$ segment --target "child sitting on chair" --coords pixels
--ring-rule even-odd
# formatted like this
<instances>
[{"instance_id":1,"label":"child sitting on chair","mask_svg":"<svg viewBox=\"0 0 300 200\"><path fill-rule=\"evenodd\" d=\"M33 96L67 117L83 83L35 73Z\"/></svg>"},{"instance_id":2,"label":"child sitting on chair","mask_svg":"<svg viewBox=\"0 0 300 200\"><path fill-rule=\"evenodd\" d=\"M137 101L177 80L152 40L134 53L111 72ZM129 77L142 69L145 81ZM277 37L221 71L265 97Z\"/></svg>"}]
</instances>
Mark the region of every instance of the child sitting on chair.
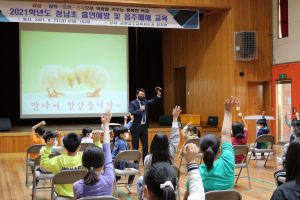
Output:
<instances>
[{"instance_id":1,"label":"child sitting on chair","mask_svg":"<svg viewBox=\"0 0 300 200\"><path fill-rule=\"evenodd\" d=\"M186 141L190 139L199 138L201 137L200 129L199 131L195 126L191 125L192 123L193 122L189 122L183 129L181 132L185 140ZM182 147L179 154L179 158L183 158L183 150L184 146L182 146ZM200 148L198 146L198 152L200 152ZM188 129L188 134L187 132Z\"/></svg>"},{"instance_id":2,"label":"child sitting on chair","mask_svg":"<svg viewBox=\"0 0 300 200\"><path fill-rule=\"evenodd\" d=\"M112 161L114 162L115 157L122 151L126 151L127 149L127 141L125 141L129 138L128 129L130 129L132 123L129 123L125 126L127 127L121 126L116 127L113 129L114 137L113 141L114 145L114 148L112 152ZM121 161L123 162L116 162L115 165L115 169L118 169L130 171L133 169L131 168L137 169L137 164L125 161ZM128 184L125 185L126 189L131 193L133 192L131 188L131 186L133 182L135 176L134 175L130 175L128 179ZM116 181L120 180L120 176L116 176Z\"/></svg>"},{"instance_id":3,"label":"child sitting on chair","mask_svg":"<svg viewBox=\"0 0 300 200\"><path fill-rule=\"evenodd\" d=\"M257 138L258 137L262 135L266 135L268 134L270 130L267 126L266 120L263 114L263 118L258 120L256 123L259 128L260 128L257 134ZM257 149L266 149L268 147L269 143L270 142L267 142L263 143L257 143L256 146ZM261 159L265 159L264 153L261 154ZM254 153L252 154L255 156L257 156Z\"/></svg>"},{"instance_id":4,"label":"child sitting on chair","mask_svg":"<svg viewBox=\"0 0 300 200\"><path fill-rule=\"evenodd\" d=\"M242 124L238 122L232 124L232 136L231 141L233 146L236 145L245 145L247 144L248 134L247 125L243 117L242 118L242 113L239 113L238 116L241 119L242 123ZM235 157L235 164L243 162L245 155L238 155L236 156Z\"/></svg>"},{"instance_id":5,"label":"child sitting on chair","mask_svg":"<svg viewBox=\"0 0 300 200\"><path fill-rule=\"evenodd\" d=\"M64 135L58 131L54 132L52 131L48 131L44 134L43 138L45 142L45 143L52 138L56 139L55 140L55 144L51 149L51 153L61 153L65 151L65 149L63 147L63 141ZM42 173L50 173L52 172L42 167L38 167L36 171ZM43 154L46 147L47 146L43 146L40 150L40 153L38 154L42 155ZM59 138L60 136L61 146L57 146L58 142L57 141L58 136ZM36 187L38 184L39 180L36 180ZM32 189L32 186L29 188Z\"/></svg>"},{"instance_id":6,"label":"child sitting on chair","mask_svg":"<svg viewBox=\"0 0 300 200\"><path fill-rule=\"evenodd\" d=\"M93 136L92 129L89 127L84 127L82 131L82 136L81 134L82 140L81 138L81 143L93 143L92 134Z\"/></svg>"},{"instance_id":7,"label":"child sitting on chair","mask_svg":"<svg viewBox=\"0 0 300 200\"><path fill-rule=\"evenodd\" d=\"M77 155L78 150L82 147L80 146L81 140L81 136L76 133L68 133L63 139L64 148L67 150L67 155L62 155L54 157L49 160L49 155L53 146L55 145L55 138L47 139L47 145L44 150L44 152L41 156L40 163L41 166L51 171L54 175L59 172L63 170L72 170L83 169L82 160L82 155L84 154ZM67 184L59 185L59 183L56 187L56 193L62 196L69 197L74 197L73 192L73 184ZM100 133L96 133L92 135L96 146L102 148L102 145L100 141Z\"/></svg>"},{"instance_id":8,"label":"child sitting on chair","mask_svg":"<svg viewBox=\"0 0 300 200\"><path fill-rule=\"evenodd\" d=\"M45 134L45 130L44 125L46 125L46 123L45 121L41 121L41 122L32 127L32 135L30 136L31 144L31 145L38 144L46 144L44 140L43 139L43 135ZM28 160L30 161L34 161L34 160L38 155L39 157L39 153L35 153L33 154L29 154L29 156ZM33 174L34 169L33 166L30 166L30 168Z\"/></svg>"},{"instance_id":9,"label":"child sitting on chair","mask_svg":"<svg viewBox=\"0 0 300 200\"><path fill-rule=\"evenodd\" d=\"M73 188L74 195L74 199L77 199L90 196L100 196L107 195L111 196L113 187L114 179L114 175L112 159L110 151L110 144L109 123L112 116L112 112L110 112L104 116L104 119L101 115L101 121L104 126L103 146L103 150L97 146L90 146L83 152L82 159L82 163L84 167L88 169L88 174L82 179L74 183Z\"/></svg>"}]
</instances>

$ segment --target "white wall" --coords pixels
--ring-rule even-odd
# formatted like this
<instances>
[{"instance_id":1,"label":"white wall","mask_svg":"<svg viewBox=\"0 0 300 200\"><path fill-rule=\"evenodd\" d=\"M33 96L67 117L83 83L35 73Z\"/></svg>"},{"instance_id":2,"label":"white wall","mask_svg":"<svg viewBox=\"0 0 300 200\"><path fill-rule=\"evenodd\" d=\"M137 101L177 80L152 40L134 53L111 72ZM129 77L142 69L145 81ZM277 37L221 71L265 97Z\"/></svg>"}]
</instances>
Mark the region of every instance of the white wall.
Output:
<instances>
[{"instance_id":1,"label":"white wall","mask_svg":"<svg viewBox=\"0 0 300 200\"><path fill-rule=\"evenodd\" d=\"M292 62L300 62L300 0L288 0L288 21L289 25L288 26L289 30L288 32L289 36L285 38L279 39L278 36L278 0L272 0L273 2L273 33L274 57L275 61L272 63L275 65L283 63Z\"/></svg>"}]
</instances>

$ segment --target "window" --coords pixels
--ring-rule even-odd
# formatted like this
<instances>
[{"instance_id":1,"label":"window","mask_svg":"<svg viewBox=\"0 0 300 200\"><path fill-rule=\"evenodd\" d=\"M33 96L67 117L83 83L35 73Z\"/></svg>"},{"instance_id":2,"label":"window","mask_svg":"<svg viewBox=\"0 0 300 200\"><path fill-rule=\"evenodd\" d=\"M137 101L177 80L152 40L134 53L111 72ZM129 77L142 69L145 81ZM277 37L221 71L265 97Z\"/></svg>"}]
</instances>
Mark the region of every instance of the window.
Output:
<instances>
[{"instance_id":1,"label":"window","mask_svg":"<svg viewBox=\"0 0 300 200\"><path fill-rule=\"evenodd\" d=\"M283 38L288 37L288 0L278 0L278 26L279 38Z\"/></svg>"}]
</instances>

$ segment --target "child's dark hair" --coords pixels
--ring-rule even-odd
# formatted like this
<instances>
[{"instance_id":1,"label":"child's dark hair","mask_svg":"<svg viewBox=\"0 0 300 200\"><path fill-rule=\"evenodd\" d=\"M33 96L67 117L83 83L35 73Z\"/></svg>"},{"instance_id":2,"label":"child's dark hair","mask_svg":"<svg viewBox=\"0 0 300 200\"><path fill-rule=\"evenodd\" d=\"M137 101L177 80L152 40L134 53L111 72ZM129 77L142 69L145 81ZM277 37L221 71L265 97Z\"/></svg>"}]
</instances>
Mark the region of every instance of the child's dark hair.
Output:
<instances>
[{"instance_id":1,"label":"child's dark hair","mask_svg":"<svg viewBox=\"0 0 300 200\"><path fill-rule=\"evenodd\" d=\"M82 136L81 134L82 139L84 137L86 137L87 132L88 134L92 132L92 129L89 127L84 127L82 131Z\"/></svg>"},{"instance_id":2,"label":"child's dark hair","mask_svg":"<svg viewBox=\"0 0 300 200\"><path fill-rule=\"evenodd\" d=\"M39 126L39 127L35 129L35 133L37 133L41 136L43 136L45 134L45 130L44 126Z\"/></svg>"},{"instance_id":3,"label":"child's dark hair","mask_svg":"<svg viewBox=\"0 0 300 200\"><path fill-rule=\"evenodd\" d=\"M118 126L114 128L113 131L114 135L113 142L115 145L115 139L116 137L120 138L120 134L125 134L123 133L128 132L128 129L124 126Z\"/></svg>"},{"instance_id":4,"label":"child's dark hair","mask_svg":"<svg viewBox=\"0 0 300 200\"><path fill-rule=\"evenodd\" d=\"M199 139L201 136L200 130L197 129L196 126L192 126L194 125L188 127L188 131L193 132L193 133L198 135Z\"/></svg>"},{"instance_id":5,"label":"child's dark hair","mask_svg":"<svg viewBox=\"0 0 300 200\"><path fill-rule=\"evenodd\" d=\"M49 139L58 137L60 136L56 133L52 131L48 131L44 134L43 138L45 142L46 144L48 140Z\"/></svg>"},{"instance_id":6,"label":"child's dark hair","mask_svg":"<svg viewBox=\"0 0 300 200\"><path fill-rule=\"evenodd\" d=\"M297 138L300 138L300 129L296 129L298 130L294 130L296 131L294 133L296 137L297 135Z\"/></svg>"},{"instance_id":7,"label":"child's dark hair","mask_svg":"<svg viewBox=\"0 0 300 200\"><path fill-rule=\"evenodd\" d=\"M213 166L214 160L217 155L220 145L220 141L218 137L216 135L212 134L207 134L203 136L200 142L200 148L204 153L203 160L208 169L211 169Z\"/></svg>"},{"instance_id":8,"label":"child's dark hair","mask_svg":"<svg viewBox=\"0 0 300 200\"><path fill-rule=\"evenodd\" d=\"M300 169L299 171L300 165L300 138L298 138L294 140L290 143L286 156L286 162L285 166L286 170L286 182L288 182L294 180L295 180L295 183L298 187L300 184Z\"/></svg>"},{"instance_id":9,"label":"child's dark hair","mask_svg":"<svg viewBox=\"0 0 300 200\"><path fill-rule=\"evenodd\" d=\"M103 167L103 166L105 162L105 156L103 151L100 147L96 146L90 146L83 152L82 159L82 163L85 168L89 169L88 173L87 174L84 178L84 184L87 185L93 185L97 182L99 181L98 175L95 173L94 169Z\"/></svg>"},{"instance_id":10,"label":"child's dark hair","mask_svg":"<svg viewBox=\"0 0 300 200\"><path fill-rule=\"evenodd\" d=\"M66 134L64 138L63 139L63 143L67 151L71 153L75 152L78 148L81 142L81 136L79 134L75 133L71 133L73 132Z\"/></svg>"},{"instance_id":11,"label":"child's dark hair","mask_svg":"<svg viewBox=\"0 0 300 200\"><path fill-rule=\"evenodd\" d=\"M155 195L158 199L163 200L175 200L176 198L175 192L176 188L176 175L173 167L171 164L164 162L158 162L150 166L145 175L144 179L147 186L154 196ZM160 184L164 184L166 181L170 181L173 185L174 189L170 186L166 186L164 190L160 188Z\"/></svg>"},{"instance_id":12,"label":"child's dark hair","mask_svg":"<svg viewBox=\"0 0 300 200\"><path fill-rule=\"evenodd\" d=\"M172 161L169 150L169 143L168 138L166 134L162 132L156 133L151 143L150 150L152 157L151 165L152 165L157 162L166 162L172 164Z\"/></svg>"},{"instance_id":13,"label":"child's dark hair","mask_svg":"<svg viewBox=\"0 0 300 200\"><path fill-rule=\"evenodd\" d=\"M294 120L291 124L291 128L292 127L296 128L297 126L296 120L295 122Z\"/></svg>"},{"instance_id":14,"label":"child's dark hair","mask_svg":"<svg viewBox=\"0 0 300 200\"><path fill-rule=\"evenodd\" d=\"M232 133L234 138L244 138L244 128L242 124L238 122L234 123L232 125Z\"/></svg>"},{"instance_id":15,"label":"child's dark hair","mask_svg":"<svg viewBox=\"0 0 300 200\"><path fill-rule=\"evenodd\" d=\"M300 120L293 121L295 122L295 127L297 130L300 126Z\"/></svg>"},{"instance_id":16,"label":"child's dark hair","mask_svg":"<svg viewBox=\"0 0 300 200\"><path fill-rule=\"evenodd\" d=\"M257 124L265 126L266 124L266 120L264 119L260 119L255 123Z\"/></svg>"}]
</instances>

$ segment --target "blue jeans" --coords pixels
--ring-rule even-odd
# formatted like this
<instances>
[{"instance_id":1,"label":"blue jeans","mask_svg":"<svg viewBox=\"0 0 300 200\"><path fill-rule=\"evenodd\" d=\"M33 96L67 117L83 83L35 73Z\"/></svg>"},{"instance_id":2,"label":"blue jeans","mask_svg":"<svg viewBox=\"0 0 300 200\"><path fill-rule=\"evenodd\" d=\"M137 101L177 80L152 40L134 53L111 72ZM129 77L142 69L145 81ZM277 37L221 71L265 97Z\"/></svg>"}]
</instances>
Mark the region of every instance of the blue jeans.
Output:
<instances>
[{"instance_id":1,"label":"blue jeans","mask_svg":"<svg viewBox=\"0 0 300 200\"><path fill-rule=\"evenodd\" d=\"M143 176L140 176L137 180L136 185L137 183L137 187L138 199L140 199L141 189L143 181Z\"/></svg>"}]
</instances>

